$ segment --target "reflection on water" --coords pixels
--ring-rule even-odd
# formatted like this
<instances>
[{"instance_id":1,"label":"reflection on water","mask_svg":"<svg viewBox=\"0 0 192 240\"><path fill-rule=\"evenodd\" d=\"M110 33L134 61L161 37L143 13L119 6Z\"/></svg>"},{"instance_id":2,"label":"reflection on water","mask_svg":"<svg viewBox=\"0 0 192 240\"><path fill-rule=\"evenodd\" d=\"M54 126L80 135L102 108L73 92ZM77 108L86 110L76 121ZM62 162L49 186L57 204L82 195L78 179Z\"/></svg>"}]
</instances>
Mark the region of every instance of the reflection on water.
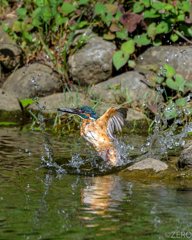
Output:
<instances>
[{"instance_id":1,"label":"reflection on water","mask_svg":"<svg viewBox=\"0 0 192 240\"><path fill-rule=\"evenodd\" d=\"M166 239L170 232L190 232L192 228L192 192L191 187L184 189L178 184L174 186L164 186L159 182L152 182L148 185L135 181L128 181L119 176L118 173L102 176L96 176L72 175L57 171L61 166L70 168L72 156L78 156L85 161L87 152L93 159L94 154L93 150L80 139L78 135L70 135L62 137L54 136L47 132L47 134L53 147L55 167L41 167L45 163L43 159L48 160L43 143L43 138L40 132L25 132L16 128L0 128L0 165L1 169L0 176L0 239L119 239ZM143 137L133 135L133 138L127 140L135 146L132 154L130 151L130 157L137 153L137 149L138 143L145 142ZM85 163L85 168L91 167Z\"/></svg>"}]
</instances>

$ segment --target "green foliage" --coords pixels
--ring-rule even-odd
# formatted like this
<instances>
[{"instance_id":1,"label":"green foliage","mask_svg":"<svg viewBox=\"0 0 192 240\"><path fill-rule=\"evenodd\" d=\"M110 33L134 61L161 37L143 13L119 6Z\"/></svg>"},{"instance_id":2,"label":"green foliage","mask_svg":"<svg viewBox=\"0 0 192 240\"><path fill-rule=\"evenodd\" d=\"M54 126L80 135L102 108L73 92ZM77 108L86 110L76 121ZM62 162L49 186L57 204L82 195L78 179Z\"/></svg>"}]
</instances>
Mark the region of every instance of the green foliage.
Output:
<instances>
[{"instance_id":1,"label":"green foliage","mask_svg":"<svg viewBox=\"0 0 192 240\"><path fill-rule=\"evenodd\" d=\"M113 40L117 43L118 49L113 58L114 65L117 71L126 64L138 51L139 47L151 45L158 46L163 44L163 40L166 34L174 42L179 41L182 34L186 37L192 36L192 31L189 26L190 21L186 21L190 13L191 3L189 0L172 1L167 0L163 1L152 1L148 0L132 1L131 9L126 9L126 1L104 1L75 0L64 1L46 0L25 0L23 4L17 11L19 18L13 25L11 29L4 27L5 31L7 31L13 39L20 43L20 46L27 52L31 52L33 56L42 49L43 47L57 67L57 71L65 78L68 78L67 73L67 58L71 55L90 38L84 36L85 39L77 41L74 47L73 40L75 35L75 31L85 27L90 28L92 25L97 26L97 31L102 34L104 39L109 40ZM93 13L91 21L87 16L86 9L91 9ZM166 76L172 78L172 74L169 69ZM129 62L127 66L133 66L133 62ZM2 2L6 5L8 1L4 0ZM56 51L59 45L60 51ZM53 50L54 54L51 53L51 49ZM168 81L168 85L172 81Z\"/></svg>"},{"instance_id":2,"label":"green foliage","mask_svg":"<svg viewBox=\"0 0 192 240\"><path fill-rule=\"evenodd\" d=\"M20 100L21 105L22 103L23 108L24 108L33 103L39 100L39 98L34 100L32 99L24 99Z\"/></svg>"}]
</instances>

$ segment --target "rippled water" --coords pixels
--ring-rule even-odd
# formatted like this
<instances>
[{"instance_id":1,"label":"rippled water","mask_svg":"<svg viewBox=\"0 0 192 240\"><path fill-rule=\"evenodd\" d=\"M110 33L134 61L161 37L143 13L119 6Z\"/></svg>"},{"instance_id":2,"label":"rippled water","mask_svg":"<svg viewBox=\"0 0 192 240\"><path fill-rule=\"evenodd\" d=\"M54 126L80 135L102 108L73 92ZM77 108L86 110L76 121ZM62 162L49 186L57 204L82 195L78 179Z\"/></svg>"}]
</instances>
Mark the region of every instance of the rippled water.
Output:
<instances>
[{"instance_id":1,"label":"rippled water","mask_svg":"<svg viewBox=\"0 0 192 240\"><path fill-rule=\"evenodd\" d=\"M25 128L15 127L17 128L0 128L0 164L1 168L0 175L0 239L124 239L172 239L175 231L181 239L192 238L192 188L181 188L179 183L172 185L165 185L159 181L155 181L145 184L139 181L127 180L114 169L100 171L102 163L93 149L79 137L79 133L59 136L48 132L46 134L50 142L49 146L53 151L53 160L51 166L48 166L47 145L41 131L30 131ZM142 134L138 135L133 133L125 136L121 139L129 145L129 160L134 162L134 157L141 153L141 146L147 138ZM89 163L92 159L94 164Z\"/></svg>"}]
</instances>

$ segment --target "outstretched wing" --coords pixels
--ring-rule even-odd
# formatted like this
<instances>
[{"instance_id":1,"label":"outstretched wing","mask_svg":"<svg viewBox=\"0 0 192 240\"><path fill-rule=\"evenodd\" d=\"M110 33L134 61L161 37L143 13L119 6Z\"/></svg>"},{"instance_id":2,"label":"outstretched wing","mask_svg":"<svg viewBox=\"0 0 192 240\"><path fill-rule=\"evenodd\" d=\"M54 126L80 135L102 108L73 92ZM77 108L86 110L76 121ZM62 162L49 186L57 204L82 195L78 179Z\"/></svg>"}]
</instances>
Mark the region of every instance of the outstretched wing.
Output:
<instances>
[{"instance_id":1,"label":"outstretched wing","mask_svg":"<svg viewBox=\"0 0 192 240\"><path fill-rule=\"evenodd\" d=\"M114 116L109 119L107 127L107 131L108 137L112 140L116 139L115 138L113 135L113 134L115 130L118 131L122 131L122 126L124 126L124 121L127 115L127 113L128 109L126 108L119 108Z\"/></svg>"}]
</instances>

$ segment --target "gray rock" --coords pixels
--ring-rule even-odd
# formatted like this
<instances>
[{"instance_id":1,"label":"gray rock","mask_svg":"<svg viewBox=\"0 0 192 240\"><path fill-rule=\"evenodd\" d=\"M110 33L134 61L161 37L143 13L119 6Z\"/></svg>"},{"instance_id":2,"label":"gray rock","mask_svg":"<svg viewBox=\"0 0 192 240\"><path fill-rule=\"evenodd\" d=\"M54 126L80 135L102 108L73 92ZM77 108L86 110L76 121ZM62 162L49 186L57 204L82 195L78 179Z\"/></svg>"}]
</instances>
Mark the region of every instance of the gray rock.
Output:
<instances>
[{"instance_id":1,"label":"gray rock","mask_svg":"<svg viewBox=\"0 0 192 240\"><path fill-rule=\"evenodd\" d=\"M96 106L95 111L99 114L97 115L101 116L110 108L116 107L119 108L120 106L116 104L110 103L103 103L99 105L97 105L97 108Z\"/></svg>"},{"instance_id":2,"label":"gray rock","mask_svg":"<svg viewBox=\"0 0 192 240\"><path fill-rule=\"evenodd\" d=\"M7 58L9 58L8 59L1 62L7 69L13 69L20 63L22 63L22 57L23 53L21 48L15 43L3 29L3 25L1 25L0 28L0 59ZM12 27L13 24L16 19L17 21L17 18L11 18L6 20L2 22L8 27Z\"/></svg>"},{"instance_id":3,"label":"gray rock","mask_svg":"<svg viewBox=\"0 0 192 240\"><path fill-rule=\"evenodd\" d=\"M83 94L81 93L77 93L73 92L73 94L66 92L65 94L63 93L59 93L53 94L49 96L40 98L38 101L38 102L32 104L27 108L29 109L38 110L43 109L44 114L45 113L49 113L56 112L55 108L64 108L62 107L71 108L75 108L79 106L91 106L91 100Z\"/></svg>"},{"instance_id":4,"label":"gray rock","mask_svg":"<svg viewBox=\"0 0 192 240\"><path fill-rule=\"evenodd\" d=\"M188 167L192 167L192 141L190 141L186 144L185 144L183 148L185 148L182 151L177 163L180 168L183 168L187 166Z\"/></svg>"},{"instance_id":5,"label":"gray rock","mask_svg":"<svg viewBox=\"0 0 192 240\"><path fill-rule=\"evenodd\" d=\"M21 111L21 108L18 100L14 95L9 93L2 89L0 89L0 112L5 111Z\"/></svg>"},{"instance_id":6,"label":"gray rock","mask_svg":"<svg viewBox=\"0 0 192 240\"><path fill-rule=\"evenodd\" d=\"M59 90L60 88L59 75L54 72L52 72L52 70L49 66L41 64L42 63L35 63L33 64L32 64L27 67L26 66L19 69L15 72L9 76L3 85L2 88L11 94L14 94L18 99L33 98L33 97L45 95L45 94Z\"/></svg>"},{"instance_id":7,"label":"gray rock","mask_svg":"<svg viewBox=\"0 0 192 240\"><path fill-rule=\"evenodd\" d=\"M93 87L91 87L89 91L89 95L94 99L99 99L106 102L114 102L114 103L118 101L122 98L127 100L136 101L155 100L157 96L157 92L154 90L148 87L147 85L140 81L140 80L143 76L142 75L135 71L131 71L122 74L116 77L110 79L104 82L98 84ZM109 86L111 85L115 87L119 86L120 89L114 90L112 90Z\"/></svg>"},{"instance_id":8,"label":"gray rock","mask_svg":"<svg viewBox=\"0 0 192 240\"><path fill-rule=\"evenodd\" d=\"M180 74L187 78L188 75L187 82L192 82L192 52L192 48L188 46L184 46L180 47L181 46L174 47L176 46L159 46L157 47L152 47L148 49L138 58L139 60L137 65L135 69L136 70L141 73L143 73L148 77L146 78L151 78L151 76L155 76L156 74L151 71L149 71L146 69L141 68L141 66L144 66L156 64L160 67L164 66L165 62L166 63L171 66L176 70L176 73ZM188 86L184 88L184 93L186 93L191 90Z\"/></svg>"},{"instance_id":9,"label":"gray rock","mask_svg":"<svg viewBox=\"0 0 192 240\"><path fill-rule=\"evenodd\" d=\"M134 164L126 169L127 170L131 171L134 170L140 170L151 169L156 172L162 171L168 169L168 165L165 163L159 160L158 160L151 158L146 158L148 159L141 160L141 161Z\"/></svg>"},{"instance_id":10,"label":"gray rock","mask_svg":"<svg viewBox=\"0 0 192 240\"><path fill-rule=\"evenodd\" d=\"M102 81L107 79L111 76L112 72L113 65L112 62L112 58L114 51L116 47L114 43L107 41L103 40L103 38L99 37L94 37L89 40L86 44L71 57L70 56L69 63L68 61L70 67L69 70L73 79L77 82L80 82L81 85L85 85L94 84Z\"/></svg>"},{"instance_id":11,"label":"gray rock","mask_svg":"<svg viewBox=\"0 0 192 240\"><path fill-rule=\"evenodd\" d=\"M139 120L146 119L145 115L143 113L131 108L129 108L127 113L127 117L126 120L128 121Z\"/></svg>"},{"instance_id":12,"label":"gray rock","mask_svg":"<svg viewBox=\"0 0 192 240\"><path fill-rule=\"evenodd\" d=\"M157 65L162 66L166 63L175 68L177 71L186 72L190 73L192 68L192 48L187 46L178 47L172 46L160 46L156 47L152 47L146 50L138 59L138 63L136 69L137 70L142 65L155 64L159 64Z\"/></svg>"}]
</instances>

